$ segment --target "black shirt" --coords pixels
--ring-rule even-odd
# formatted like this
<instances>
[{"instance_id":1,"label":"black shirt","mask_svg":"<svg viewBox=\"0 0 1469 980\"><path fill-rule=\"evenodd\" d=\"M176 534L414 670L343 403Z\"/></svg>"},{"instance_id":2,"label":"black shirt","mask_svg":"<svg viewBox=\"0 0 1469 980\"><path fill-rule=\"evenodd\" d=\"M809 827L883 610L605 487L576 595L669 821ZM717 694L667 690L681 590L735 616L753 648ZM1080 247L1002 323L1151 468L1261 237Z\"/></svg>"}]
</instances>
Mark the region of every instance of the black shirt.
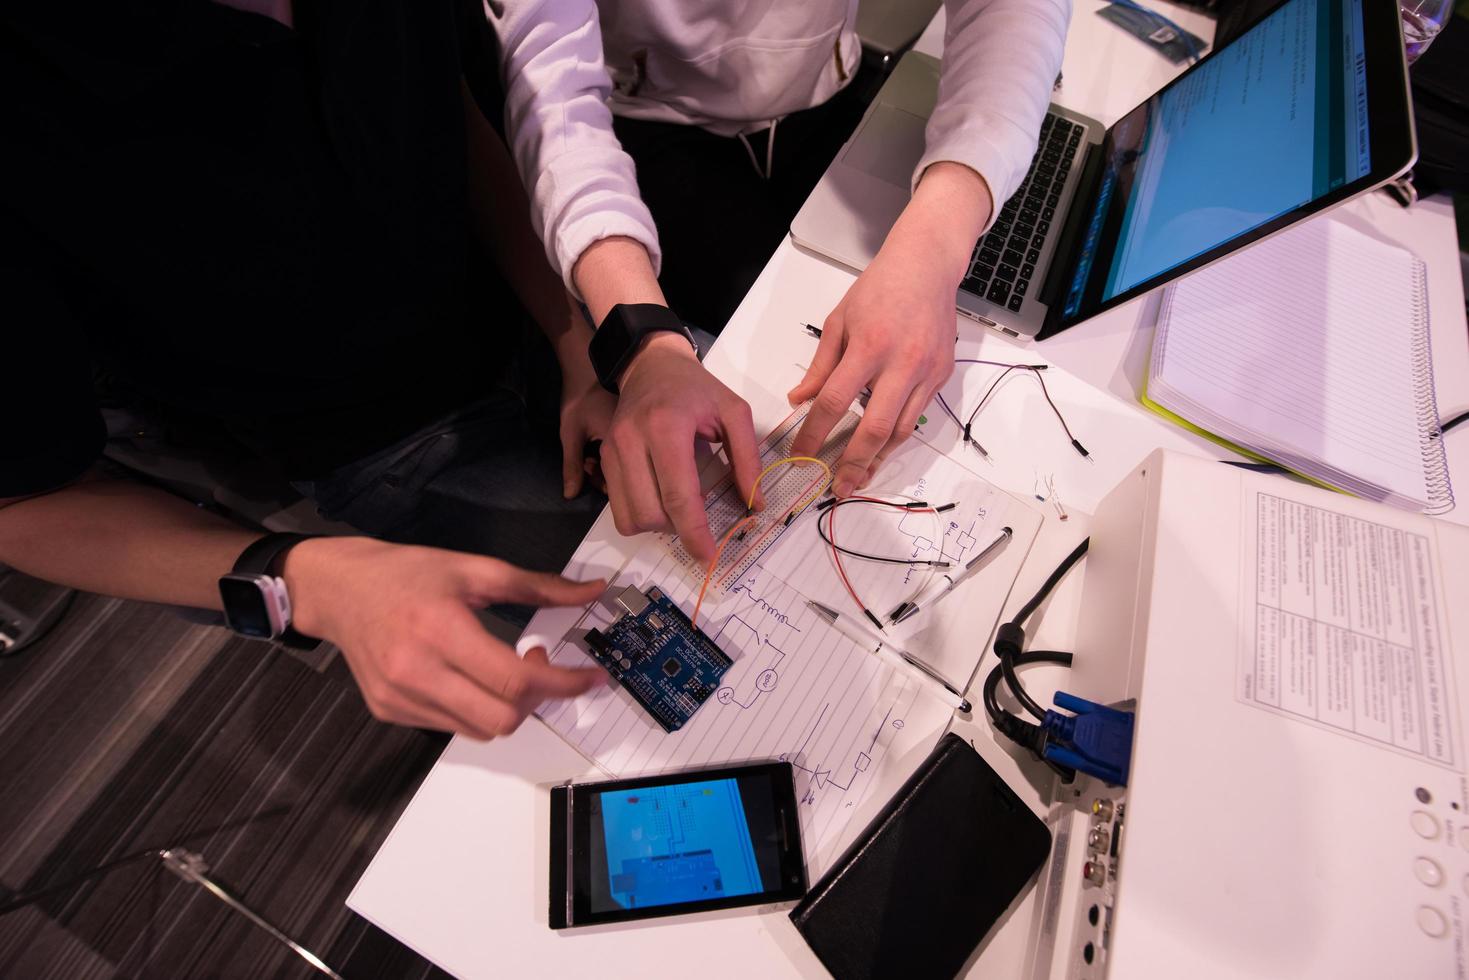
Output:
<instances>
[{"instance_id":1,"label":"black shirt","mask_svg":"<svg viewBox=\"0 0 1469 980\"><path fill-rule=\"evenodd\" d=\"M44 491L78 476L100 454L104 433L91 382L94 363L157 403L219 421L240 441L297 477L317 476L393 441L482 391L499 344L494 323L467 324L468 227L460 62L451 0L325 0L297 4L297 28L202 0L73 4L58 2L15 5L0 24L0 239L0 297L5 367L0 384L0 497Z\"/></svg>"}]
</instances>

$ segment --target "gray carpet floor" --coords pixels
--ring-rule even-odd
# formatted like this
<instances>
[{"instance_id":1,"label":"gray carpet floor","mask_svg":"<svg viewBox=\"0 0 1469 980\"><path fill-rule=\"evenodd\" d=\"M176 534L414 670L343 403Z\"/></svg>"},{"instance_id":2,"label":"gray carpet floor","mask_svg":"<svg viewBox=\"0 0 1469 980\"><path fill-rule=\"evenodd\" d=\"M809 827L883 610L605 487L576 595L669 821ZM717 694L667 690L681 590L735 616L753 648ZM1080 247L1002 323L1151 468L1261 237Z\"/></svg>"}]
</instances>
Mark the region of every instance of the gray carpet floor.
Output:
<instances>
[{"instance_id":1,"label":"gray carpet floor","mask_svg":"<svg viewBox=\"0 0 1469 980\"><path fill-rule=\"evenodd\" d=\"M304 655L185 621L169 609L81 594L52 632L17 656L0 659L0 908L18 906L0 915L0 978L311 977L319 975L283 946L201 889L166 870L155 855L161 848L182 847L202 855L216 879L347 978L439 976L429 964L345 908L346 896L446 742L442 736L379 724L367 713L341 657L328 650ZM0 589L29 585L13 573Z\"/></svg>"}]
</instances>

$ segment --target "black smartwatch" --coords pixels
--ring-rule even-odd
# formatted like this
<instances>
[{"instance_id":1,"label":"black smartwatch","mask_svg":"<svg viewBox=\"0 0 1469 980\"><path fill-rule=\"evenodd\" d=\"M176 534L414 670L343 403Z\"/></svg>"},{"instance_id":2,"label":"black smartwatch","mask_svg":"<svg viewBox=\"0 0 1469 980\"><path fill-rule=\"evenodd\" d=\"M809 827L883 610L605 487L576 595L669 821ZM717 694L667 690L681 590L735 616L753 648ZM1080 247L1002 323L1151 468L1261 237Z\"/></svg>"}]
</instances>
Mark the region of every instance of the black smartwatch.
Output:
<instances>
[{"instance_id":1,"label":"black smartwatch","mask_svg":"<svg viewBox=\"0 0 1469 980\"><path fill-rule=\"evenodd\" d=\"M289 595L281 575L287 553L294 547L312 536L286 533L271 533L255 541L242 552L230 573L218 579L227 625L236 633L246 637L277 640L295 648L307 648L315 645L315 641L301 635L291 628L292 614Z\"/></svg>"},{"instance_id":2,"label":"black smartwatch","mask_svg":"<svg viewBox=\"0 0 1469 980\"><path fill-rule=\"evenodd\" d=\"M673 311L667 307L655 304L618 304L612 308L596 331L589 347L590 358L601 384L612 393L618 393L617 379L648 335L658 332L667 331L682 335L698 353L698 346L690 331Z\"/></svg>"}]
</instances>

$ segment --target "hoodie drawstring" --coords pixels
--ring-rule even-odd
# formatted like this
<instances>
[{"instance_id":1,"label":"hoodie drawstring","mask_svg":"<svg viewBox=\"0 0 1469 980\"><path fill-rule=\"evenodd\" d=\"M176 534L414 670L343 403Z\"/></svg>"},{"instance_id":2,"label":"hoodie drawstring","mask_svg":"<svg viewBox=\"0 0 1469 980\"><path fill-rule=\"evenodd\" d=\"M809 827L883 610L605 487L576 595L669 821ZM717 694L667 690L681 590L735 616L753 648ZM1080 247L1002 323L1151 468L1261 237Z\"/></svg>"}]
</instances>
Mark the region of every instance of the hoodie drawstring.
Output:
<instances>
[{"instance_id":1,"label":"hoodie drawstring","mask_svg":"<svg viewBox=\"0 0 1469 980\"><path fill-rule=\"evenodd\" d=\"M764 168L762 169L748 138L744 133L736 134L745 150L753 168L759 176L767 180L771 179L773 172L773 158L776 135L779 119L772 121L767 136L766 158Z\"/></svg>"}]
</instances>

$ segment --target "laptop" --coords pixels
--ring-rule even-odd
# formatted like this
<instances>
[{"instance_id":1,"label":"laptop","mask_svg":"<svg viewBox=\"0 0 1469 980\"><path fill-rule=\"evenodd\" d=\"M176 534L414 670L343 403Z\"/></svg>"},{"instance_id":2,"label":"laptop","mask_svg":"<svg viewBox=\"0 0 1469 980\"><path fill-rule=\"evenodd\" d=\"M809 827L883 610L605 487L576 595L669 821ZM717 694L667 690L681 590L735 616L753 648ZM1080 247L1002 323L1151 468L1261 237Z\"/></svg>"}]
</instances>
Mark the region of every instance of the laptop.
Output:
<instances>
[{"instance_id":1,"label":"laptop","mask_svg":"<svg viewBox=\"0 0 1469 980\"><path fill-rule=\"evenodd\" d=\"M977 243L956 300L959 314L1015 337L1043 339L1203 266L1303 219L1392 181L1409 170L1417 154L1397 0L1284 0L1111 126L1052 104L1043 123L1037 153L1020 188L1000 209L994 225ZM871 261L908 200L911 176L924 150L924 128L937 100L939 63L930 56L906 53L791 225L796 244L859 271Z\"/></svg>"}]
</instances>

